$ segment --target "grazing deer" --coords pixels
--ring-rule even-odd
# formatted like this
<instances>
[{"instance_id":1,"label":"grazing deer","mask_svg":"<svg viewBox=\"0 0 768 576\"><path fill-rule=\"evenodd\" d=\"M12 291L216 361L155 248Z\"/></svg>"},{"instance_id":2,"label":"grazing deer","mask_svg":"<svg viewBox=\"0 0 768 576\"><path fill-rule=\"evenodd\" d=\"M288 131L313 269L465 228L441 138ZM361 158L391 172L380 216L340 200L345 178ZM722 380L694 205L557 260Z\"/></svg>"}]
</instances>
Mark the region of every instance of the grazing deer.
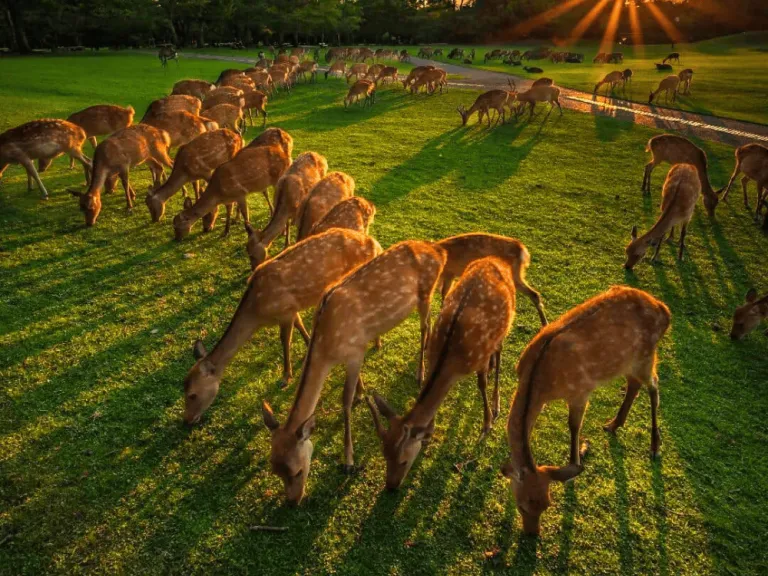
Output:
<instances>
[{"instance_id":1,"label":"grazing deer","mask_svg":"<svg viewBox=\"0 0 768 576\"><path fill-rule=\"evenodd\" d=\"M243 145L242 136L228 129L220 129L204 133L180 148L176 156L171 174L164 184L153 192L148 193L145 200L153 222L157 222L163 217L166 202L187 183L193 182L195 198L199 199L200 190L199 185L199 180L209 181L215 169L225 162L229 161L239 152Z\"/></svg>"},{"instance_id":2,"label":"grazing deer","mask_svg":"<svg viewBox=\"0 0 768 576\"><path fill-rule=\"evenodd\" d=\"M224 69L220 74L215 83L218 86L222 86L227 79L234 77L241 76L245 76L244 71L237 69Z\"/></svg>"},{"instance_id":3,"label":"grazing deer","mask_svg":"<svg viewBox=\"0 0 768 576\"><path fill-rule=\"evenodd\" d=\"M735 340L739 340L743 338L758 327L760 323L768 317L768 295L759 298L756 290L752 287L747 293L745 299L745 304L735 310L733 317L732 328L730 335L731 339Z\"/></svg>"},{"instance_id":4,"label":"grazing deer","mask_svg":"<svg viewBox=\"0 0 768 576\"><path fill-rule=\"evenodd\" d=\"M147 162L153 174L153 181L158 182L161 166L173 167L173 163L168 154L171 143L169 133L145 124L131 125L100 142L94 154L93 173L88 190L84 193L73 190L68 190L72 195L78 198L80 209L84 213L86 226L94 226L101 210L101 191L109 179L115 174L119 175L125 194L127 208L132 210L135 193L129 182L129 169Z\"/></svg>"},{"instance_id":5,"label":"grazing deer","mask_svg":"<svg viewBox=\"0 0 768 576\"><path fill-rule=\"evenodd\" d=\"M549 486L552 481L567 482L582 472L581 458L586 450L586 444L579 448L579 436L590 393L597 387L624 375L627 380L626 395L617 416L604 426L606 430L615 433L624 423L634 400L642 385L648 388L651 404L651 455L657 456L661 441L657 419L659 400L656 367L658 342L668 329L670 322L670 311L664 304L646 293L632 288L616 286L571 310L540 331L527 346L517 365L518 387L511 406L507 426L511 460L502 467L502 473L510 479L525 533L539 534L541 514L551 505ZM538 416L546 404L562 398L569 406L570 462L564 467L537 466L530 447L530 436Z\"/></svg>"},{"instance_id":6,"label":"grazing deer","mask_svg":"<svg viewBox=\"0 0 768 576\"><path fill-rule=\"evenodd\" d=\"M331 66L325 73L325 79L327 79L329 75L336 76L346 76L346 62L342 60L336 60Z\"/></svg>"},{"instance_id":7,"label":"grazing deer","mask_svg":"<svg viewBox=\"0 0 768 576\"><path fill-rule=\"evenodd\" d=\"M439 84L441 95L443 92L443 88L447 86L446 72L444 70L437 68L433 68L422 73L411 86L411 93L416 94L423 85L430 95L433 94Z\"/></svg>"},{"instance_id":8,"label":"grazing deer","mask_svg":"<svg viewBox=\"0 0 768 576\"><path fill-rule=\"evenodd\" d=\"M230 91L220 88L210 94L203 103L201 113L203 113L207 110L221 104L228 104L242 108L245 104L244 93L239 89L234 89L234 91Z\"/></svg>"},{"instance_id":9,"label":"grazing deer","mask_svg":"<svg viewBox=\"0 0 768 576\"><path fill-rule=\"evenodd\" d=\"M429 333L429 313L432 294L440 276L445 257L442 251L430 242L406 241L397 244L352 272L325 293L316 312L310 341L295 399L286 422L281 426L265 401L262 411L264 422L271 432L271 470L283 480L287 499L296 504L302 500L311 460L312 444L309 438L315 424L314 412L327 376L334 365L343 364L347 370L343 394L345 438L344 470L351 473L354 469L351 422L352 407L355 396L362 393L360 375L367 344L401 323L417 307L421 317L421 335L419 361L419 383L423 374L423 356Z\"/></svg>"},{"instance_id":10,"label":"grazing deer","mask_svg":"<svg viewBox=\"0 0 768 576\"><path fill-rule=\"evenodd\" d=\"M652 104L654 100L661 91L665 92L665 103L669 102L670 91L672 94L672 103L676 102L676 98L680 82L680 78L675 75L670 75L661 80L656 90L650 92L648 104Z\"/></svg>"},{"instance_id":11,"label":"grazing deer","mask_svg":"<svg viewBox=\"0 0 768 576\"><path fill-rule=\"evenodd\" d=\"M245 130L243 111L241 107L230 105L232 104L220 104L203 111L204 117L200 117L216 123L221 128L228 128L242 134Z\"/></svg>"},{"instance_id":12,"label":"grazing deer","mask_svg":"<svg viewBox=\"0 0 768 576\"><path fill-rule=\"evenodd\" d=\"M174 60L178 63L178 54L175 48L171 46L164 46L160 48L158 53L158 57L161 62L162 67L165 68L169 60Z\"/></svg>"},{"instance_id":13,"label":"grazing deer","mask_svg":"<svg viewBox=\"0 0 768 576\"><path fill-rule=\"evenodd\" d=\"M472 106L468 110L462 105L456 109L462 118L462 125L466 126L468 120L476 111L478 115L478 124L482 123L483 116L487 116L488 120L488 127L491 128L491 118L490 109L496 110L497 114L496 125L501 121L506 121L505 108L509 98L509 92L505 90L490 90L478 96Z\"/></svg>"},{"instance_id":14,"label":"grazing deer","mask_svg":"<svg viewBox=\"0 0 768 576\"><path fill-rule=\"evenodd\" d=\"M523 111L526 105L529 107L529 121L533 118L534 108L538 102L545 102L550 104L550 108L545 120L546 120L556 104L562 116L562 109L559 102L560 88L553 86L540 86L533 87L526 91L517 93L516 97L520 114Z\"/></svg>"},{"instance_id":15,"label":"grazing deer","mask_svg":"<svg viewBox=\"0 0 768 576\"><path fill-rule=\"evenodd\" d=\"M278 180L291 164L291 158L281 146L249 146L244 148L231 160L219 166L214 172L206 189L195 203L176 215L173 221L176 241L180 241L189 234L192 226L197 220L208 215L204 223L204 231L210 231L214 227L219 204L225 204L227 208L227 222L224 233L228 233L232 206L236 202L245 222L249 224L249 214L247 200L247 194L261 190L268 199L267 190L270 186L275 186Z\"/></svg>"},{"instance_id":16,"label":"grazing deer","mask_svg":"<svg viewBox=\"0 0 768 576\"><path fill-rule=\"evenodd\" d=\"M242 97L247 90L239 87L230 85L223 85L215 89L215 95L228 94L237 97ZM215 102L207 106L209 107L217 105L219 104ZM248 90L253 89L253 86L248 86Z\"/></svg>"},{"instance_id":17,"label":"grazing deer","mask_svg":"<svg viewBox=\"0 0 768 576\"><path fill-rule=\"evenodd\" d=\"M198 116L184 111L161 113L142 120L141 124L152 126L168 133L171 139L171 148L177 148L186 144L207 131L218 129L219 126L215 119Z\"/></svg>"},{"instance_id":18,"label":"grazing deer","mask_svg":"<svg viewBox=\"0 0 768 576\"><path fill-rule=\"evenodd\" d=\"M195 97L202 101L209 95L211 91L215 90L216 86L208 81L195 79L187 79L175 83L172 90L172 95L187 95Z\"/></svg>"},{"instance_id":19,"label":"grazing deer","mask_svg":"<svg viewBox=\"0 0 768 576\"><path fill-rule=\"evenodd\" d=\"M684 242L688 224L693 215L696 204L701 191L701 184L695 167L688 164L676 164L670 170L665 181L662 194L661 214L652 228L642 236L638 237L637 226L633 226L631 234L632 241L626 248L627 258L624 267L629 270L644 256L649 247L653 245L656 249L651 262L655 262L659 254L662 242L668 232L670 242L674 237L674 227L680 225L680 236L678 260L682 260L684 248Z\"/></svg>"},{"instance_id":20,"label":"grazing deer","mask_svg":"<svg viewBox=\"0 0 768 576\"><path fill-rule=\"evenodd\" d=\"M736 163L734 171L725 189L722 200L726 201L731 187L739 173L743 173L742 183L744 202L745 207L749 208L747 189L750 179L755 180L757 184L757 191L755 219L759 219L763 202L768 188L768 147L754 143L741 146L735 152Z\"/></svg>"},{"instance_id":21,"label":"grazing deer","mask_svg":"<svg viewBox=\"0 0 768 576\"><path fill-rule=\"evenodd\" d=\"M65 154L78 161L83 165L86 181L90 182L91 161L83 154L82 147L86 139L86 133L80 126L64 120L54 119L42 119L26 123L8 130L0 134L0 178L9 164L21 164L27 172L28 190L32 191L32 179L36 182L44 199L48 199L48 193L33 162L37 159L41 171L45 170L56 157Z\"/></svg>"},{"instance_id":22,"label":"grazing deer","mask_svg":"<svg viewBox=\"0 0 768 576\"><path fill-rule=\"evenodd\" d=\"M375 82L379 74L384 67L383 65L379 64L372 64L368 69L365 75L365 79L367 79Z\"/></svg>"},{"instance_id":23,"label":"grazing deer","mask_svg":"<svg viewBox=\"0 0 768 576\"><path fill-rule=\"evenodd\" d=\"M351 78L354 76L356 81L358 81L367 74L368 70L368 65L364 63L358 63L352 65L348 70L345 76L347 84L349 84Z\"/></svg>"},{"instance_id":24,"label":"grazing deer","mask_svg":"<svg viewBox=\"0 0 768 576\"><path fill-rule=\"evenodd\" d=\"M609 87L606 92L606 96L609 92L613 92L618 84L621 83L625 85L626 83L624 72L620 71L613 71L608 74L599 82L595 86L593 93L596 95L601 86L608 85Z\"/></svg>"},{"instance_id":25,"label":"grazing deer","mask_svg":"<svg viewBox=\"0 0 768 576\"><path fill-rule=\"evenodd\" d=\"M132 124L135 112L132 106L124 107L113 105L95 105L70 115L66 120L81 127L86 132L86 137L95 149L98 143L96 137L99 136L107 136Z\"/></svg>"},{"instance_id":26,"label":"grazing deer","mask_svg":"<svg viewBox=\"0 0 768 576\"><path fill-rule=\"evenodd\" d=\"M317 305L326 290L352 270L381 253L381 248L376 240L347 230L333 230L298 243L256 268L248 281L247 288L225 333L209 354L199 340L195 343L194 354L197 361L184 379L185 407L184 420L189 424L195 424L215 399L226 367L241 348L259 328L278 325L283 349L283 381L286 385L292 378L290 348L294 325L308 344L309 336L299 315L301 311Z\"/></svg>"},{"instance_id":27,"label":"grazing deer","mask_svg":"<svg viewBox=\"0 0 768 576\"><path fill-rule=\"evenodd\" d=\"M290 245L290 224L298 220L299 211L310 191L317 183L325 177L328 168L327 161L323 156L313 152L307 152L298 156L278 182L275 188L275 205L271 218L267 225L262 231L249 235L247 246L252 268L256 267L266 259L270 244L285 230L285 248Z\"/></svg>"},{"instance_id":28,"label":"grazing deer","mask_svg":"<svg viewBox=\"0 0 768 576\"><path fill-rule=\"evenodd\" d=\"M257 90L271 94L272 88L272 78L267 70L256 70L247 73L248 77L252 79Z\"/></svg>"},{"instance_id":29,"label":"grazing deer","mask_svg":"<svg viewBox=\"0 0 768 576\"><path fill-rule=\"evenodd\" d=\"M680 82L680 84L683 88L681 92L684 95L690 95L690 88L692 81L693 73L693 69L686 69L681 71L678 75Z\"/></svg>"},{"instance_id":30,"label":"grazing deer","mask_svg":"<svg viewBox=\"0 0 768 576\"><path fill-rule=\"evenodd\" d=\"M338 228L349 229L367 235L370 224L373 222L376 211L374 204L361 197L351 197L338 203L318 222L313 226L310 232L310 236L318 234L334 228Z\"/></svg>"},{"instance_id":31,"label":"grazing deer","mask_svg":"<svg viewBox=\"0 0 768 576\"><path fill-rule=\"evenodd\" d=\"M287 68L280 66L274 66L269 69L269 73L272 80L272 86L275 88L279 87L285 89L289 95L292 87L290 76L290 72Z\"/></svg>"},{"instance_id":32,"label":"grazing deer","mask_svg":"<svg viewBox=\"0 0 768 576\"><path fill-rule=\"evenodd\" d=\"M306 61L301 63L298 70L298 74L307 81L313 83L317 82L317 74L318 66L316 62L312 61Z\"/></svg>"},{"instance_id":33,"label":"grazing deer","mask_svg":"<svg viewBox=\"0 0 768 576\"><path fill-rule=\"evenodd\" d=\"M386 66L381 68L375 80L377 87L380 80L383 85L388 79L392 83L396 83L398 78L398 68L391 66Z\"/></svg>"},{"instance_id":34,"label":"grazing deer","mask_svg":"<svg viewBox=\"0 0 768 576\"><path fill-rule=\"evenodd\" d=\"M531 86L533 87L544 86L553 86L554 84L554 80L550 78L546 77L542 77L537 79L533 82Z\"/></svg>"},{"instance_id":35,"label":"grazing deer","mask_svg":"<svg viewBox=\"0 0 768 576\"><path fill-rule=\"evenodd\" d=\"M655 63L655 68L656 66L657 71L670 71L670 73L673 69L673 67L669 64Z\"/></svg>"},{"instance_id":36,"label":"grazing deer","mask_svg":"<svg viewBox=\"0 0 768 576\"><path fill-rule=\"evenodd\" d=\"M542 326L548 325L540 294L527 283L525 277L531 258L527 248L518 240L498 235L482 233L468 233L447 238L440 241L436 244L446 252L447 259L443 271L441 292L444 299L447 295L454 279L460 277L471 263L480 259L493 256L505 262L509 267L512 273L512 277L516 290L527 296L532 302L538 313Z\"/></svg>"},{"instance_id":37,"label":"grazing deer","mask_svg":"<svg viewBox=\"0 0 768 576\"><path fill-rule=\"evenodd\" d=\"M227 88L231 88L238 89L244 92L255 89L255 82L247 75L243 74L238 76L232 76L227 78L218 89Z\"/></svg>"},{"instance_id":38,"label":"grazing deer","mask_svg":"<svg viewBox=\"0 0 768 576\"><path fill-rule=\"evenodd\" d=\"M344 99L344 107L346 108L350 105L363 99L362 106L372 106L375 102L376 83L368 80L357 80L349 89L347 94Z\"/></svg>"},{"instance_id":39,"label":"grazing deer","mask_svg":"<svg viewBox=\"0 0 768 576\"><path fill-rule=\"evenodd\" d=\"M247 147L272 146L279 146L289 158L292 158L293 146L293 139L288 133L281 129L273 127L266 130L250 142Z\"/></svg>"},{"instance_id":40,"label":"grazing deer","mask_svg":"<svg viewBox=\"0 0 768 576\"><path fill-rule=\"evenodd\" d=\"M432 436L437 411L455 382L464 376L475 372L484 407L484 414L481 438L488 434L500 411L498 369L502 344L513 322L515 314L515 291L510 270L505 262L489 256L471 264L448 295L430 336L428 358L429 374L416 402L404 416L400 417L380 395L374 394L375 404L382 416L389 421L389 430L384 428L370 399L366 398L386 461L386 489L393 490L399 489L421 449L423 442ZM492 358L496 361L497 375L491 408L487 395L488 374Z\"/></svg>"},{"instance_id":41,"label":"grazing deer","mask_svg":"<svg viewBox=\"0 0 768 576\"><path fill-rule=\"evenodd\" d=\"M297 241L309 236L312 229L335 205L344 200L354 196L355 184L354 179L345 173L336 171L328 174L313 186L300 208L297 220Z\"/></svg>"},{"instance_id":42,"label":"grazing deer","mask_svg":"<svg viewBox=\"0 0 768 576\"><path fill-rule=\"evenodd\" d=\"M408 89L409 86L413 83L425 72L429 70L433 70L436 68L432 65L426 65L424 66L419 66L412 68L407 77L403 81L403 85L404 89Z\"/></svg>"},{"instance_id":43,"label":"grazing deer","mask_svg":"<svg viewBox=\"0 0 768 576\"><path fill-rule=\"evenodd\" d=\"M710 217L713 217L719 200L719 194L722 190L716 192L709 183L706 153L686 138L674 135L664 134L650 138L646 147L646 152L651 151L652 158L645 168L642 189L644 193L650 195L651 178L653 169L664 161L671 165L680 164L690 164L696 167L701 185L704 205Z\"/></svg>"},{"instance_id":44,"label":"grazing deer","mask_svg":"<svg viewBox=\"0 0 768 576\"><path fill-rule=\"evenodd\" d=\"M602 64L606 63L607 59L607 54L602 52L597 54L593 60L593 64Z\"/></svg>"},{"instance_id":45,"label":"grazing deer","mask_svg":"<svg viewBox=\"0 0 768 576\"><path fill-rule=\"evenodd\" d=\"M152 117L165 113L183 111L197 116L200 112L202 104L200 100L194 96L184 95L171 95L154 101L148 106L147 110L142 118L142 122Z\"/></svg>"},{"instance_id":46,"label":"grazing deer","mask_svg":"<svg viewBox=\"0 0 768 576\"><path fill-rule=\"evenodd\" d=\"M679 65L680 61L680 54L676 52L672 52L674 53L671 53L661 61L663 62L661 63L665 64L670 61L676 61Z\"/></svg>"},{"instance_id":47,"label":"grazing deer","mask_svg":"<svg viewBox=\"0 0 768 576\"><path fill-rule=\"evenodd\" d=\"M244 97L245 102L244 107L248 115L252 127L254 125L253 118L253 112L254 110L257 119L260 113L263 119L262 127L265 127L268 115L266 108L268 98L266 94L258 90L252 90L254 91L247 92Z\"/></svg>"}]
</instances>

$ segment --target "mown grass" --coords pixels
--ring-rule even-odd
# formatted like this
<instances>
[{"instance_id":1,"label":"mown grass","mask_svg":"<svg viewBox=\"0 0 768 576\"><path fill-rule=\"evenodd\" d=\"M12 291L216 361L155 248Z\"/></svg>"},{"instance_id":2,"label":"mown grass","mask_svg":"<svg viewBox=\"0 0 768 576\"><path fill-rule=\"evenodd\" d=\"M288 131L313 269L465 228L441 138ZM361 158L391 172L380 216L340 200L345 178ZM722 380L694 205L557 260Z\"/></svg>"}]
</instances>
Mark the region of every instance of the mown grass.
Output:
<instances>
[{"instance_id":1,"label":"mown grass","mask_svg":"<svg viewBox=\"0 0 768 576\"><path fill-rule=\"evenodd\" d=\"M315 150L356 179L358 193L375 202L378 212L372 232L385 247L403 238L435 238L478 229L523 239L534 257L528 279L542 293L551 318L615 283L629 283L662 298L673 310L673 325L660 350L662 459L650 462L648 398L639 398L625 428L614 439L600 425L615 414L621 400L618 381L594 393L583 432L593 445L583 475L570 485L555 487L540 541L524 537L507 481L498 472L506 454L503 419L483 445L474 443L481 427L481 405L472 376L457 384L439 414L436 435L397 494L383 492L383 461L367 412L360 406L353 413L357 460L364 469L352 477L340 472L343 426L340 404L341 371L333 372L320 405L308 499L298 510L283 506L279 480L268 472L269 437L261 422L260 401L267 398L281 419L289 409L294 389L279 390L280 346L275 328L258 333L228 368L219 397L198 427L187 429L181 424L181 381L192 363L191 344L198 336L211 346L227 326L249 275L243 232L238 224L228 238L196 232L175 244L169 219L152 226L142 203L129 215L119 194L106 197L98 226L88 230L65 188L81 184L82 175L59 159L43 177L52 194L46 203L27 190L21 169L10 167L0 187L0 574L165 573L349 574L610 573L644 574L765 573L768 500L765 337L758 332L736 345L727 338L730 314L749 286L768 287L764 258L766 241L736 197L710 221L699 207L689 232L687 260L676 264L672 247L663 247L661 265L641 264L629 275L621 267L631 224L646 228L654 221L664 169L655 171L652 201L640 195L645 143L654 131L615 120L572 113L487 130L474 124L461 129L456 105L470 102L475 94L452 89L442 96L406 96L401 90L383 89L374 108L342 110L343 81L324 81L270 102L270 123L290 131L297 151ZM214 78L227 63L186 60L163 71L153 57L116 55L0 60L0 129L40 116L62 116L94 102L132 103L140 115L146 104L184 76ZM414 317L385 337L383 350L369 354L364 371L366 382L403 411L417 394L414 378L418 324ZM534 450L540 462L556 464L567 460L566 408L558 402L547 409L537 424ZM537 312L521 298L516 322L506 342L502 381L503 402L508 405L516 385L514 362L538 328ZM709 155L715 187L724 183L733 165L732 149L700 141ZM255 225L266 221L264 201L254 195L250 209ZM256 524L287 526L285 533L251 532ZM149 184L146 169L131 174L142 190ZM472 458L478 459L460 474L453 464ZM305 345L295 339L297 371ZM168 215L181 206L176 197Z\"/></svg>"},{"instance_id":2,"label":"mown grass","mask_svg":"<svg viewBox=\"0 0 768 576\"><path fill-rule=\"evenodd\" d=\"M599 43L583 41L571 46L552 47L556 50L579 52L586 56L583 64L552 63L548 60L524 62L524 66L538 67L544 70L543 76L551 77L559 85L592 93L596 85L608 72L630 68L634 74L625 91L620 87L612 93L615 97L647 104L649 93L657 88L660 80L672 73L676 74L688 67L695 71L690 95L680 95L676 103L656 100L654 105L699 113L743 120L764 124L768 123L768 115L765 104L765 96L768 91L768 77L765 73L768 36L764 33L751 33L696 43L676 44L673 51L681 53L680 64L673 62L673 72L658 72L654 65L672 52L671 44L634 46L615 45L612 50L624 53L624 64L593 64L592 61L599 50ZM498 48L517 49L523 52L536 46L552 46L545 42L503 46L475 47L476 55L473 67L512 74L533 79L543 75L526 73L522 68L503 64L500 60L482 61L486 53ZM446 58L453 45L443 48L444 56L434 59L464 65ZM419 52L419 47L408 47L413 56ZM604 95L607 87L603 85L599 93ZM474 47L463 46L468 50Z\"/></svg>"}]
</instances>

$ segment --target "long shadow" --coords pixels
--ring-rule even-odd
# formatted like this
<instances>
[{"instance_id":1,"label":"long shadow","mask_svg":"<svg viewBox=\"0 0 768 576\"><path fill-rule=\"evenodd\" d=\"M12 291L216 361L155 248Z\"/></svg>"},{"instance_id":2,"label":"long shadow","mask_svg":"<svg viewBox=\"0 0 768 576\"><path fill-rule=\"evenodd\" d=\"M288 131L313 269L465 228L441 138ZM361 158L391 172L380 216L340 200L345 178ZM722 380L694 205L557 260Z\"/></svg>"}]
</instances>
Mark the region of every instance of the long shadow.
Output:
<instances>
[{"instance_id":1,"label":"long shadow","mask_svg":"<svg viewBox=\"0 0 768 576\"><path fill-rule=\"evenodd\" d=\"M613 462L613 472L616 488L616 517L618 529L619 556L622 574L634 574L634 563L632 545L632 535L629 525L629 504L628 481L624 464L625 450L619 440L614 436L610 434L609 439L611 458Z\"/></svg>"}]
</instances>

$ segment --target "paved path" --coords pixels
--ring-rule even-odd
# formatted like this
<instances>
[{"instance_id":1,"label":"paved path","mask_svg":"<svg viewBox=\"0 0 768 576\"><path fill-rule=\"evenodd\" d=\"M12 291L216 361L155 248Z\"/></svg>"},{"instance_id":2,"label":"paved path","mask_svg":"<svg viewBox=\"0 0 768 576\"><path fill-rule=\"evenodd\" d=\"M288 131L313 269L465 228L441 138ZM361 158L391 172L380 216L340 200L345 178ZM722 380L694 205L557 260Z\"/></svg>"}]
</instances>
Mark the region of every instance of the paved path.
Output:
<instances>
[{"instance_id":1,"label":"paved path","mask_svg":"<svg viewBox=\"0 0 768 576\"><path fill-rule=\"evenodd\" d=\"M645 126L678 132L685 136L692 136L736 146L751 142L762 142L768 144L768 126L764 125L683 111L646 105L614 98L607 98L590 93L561 87L561 103L564 108L635 123ZM473 88L508 88L507 79L513 79L519 89L527 88L533 81L507 74L412 57L411 62L415 65L431 64L441 68L451 75L457 75L461 77L458 81L450 81L451 85ZM183 58L190 58L228 61L253 64L253 58L193 53L184 53Z\"/></svg>"}]
</instances>

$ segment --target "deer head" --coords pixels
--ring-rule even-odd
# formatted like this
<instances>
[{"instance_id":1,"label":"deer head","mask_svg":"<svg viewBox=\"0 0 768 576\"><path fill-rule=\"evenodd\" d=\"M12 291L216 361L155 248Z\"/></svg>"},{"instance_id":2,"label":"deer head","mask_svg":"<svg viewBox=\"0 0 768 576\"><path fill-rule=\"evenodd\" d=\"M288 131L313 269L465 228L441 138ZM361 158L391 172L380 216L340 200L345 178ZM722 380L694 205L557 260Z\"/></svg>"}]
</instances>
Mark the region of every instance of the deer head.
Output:
<instances>
[{"instance_id":1,"label":"deer head","mask_svg":"<svg viewBox=\"0 0 768 576\"><path fill-rule=\"evenodd\" d=\"M625 250L627 258L623 268L630 270L641 260L651 245L653 245L653 239L648 235L638 238L638 233L637 226L633 226L631 233L631 240Z\"/></svg>"},{"instance_id":2,"label":"deer head","mask_svg":"<svg viewBox=\"0 0 768 576\"><path fill-rule=\"evenodd\" d=\"M513 491L518 511L522 517L524 531L528 534L536 535L540 534L540 518L543 512L551 506L550 485L554 481L567 482L579 474L583 469L582 465L570 464L563 467L539 466L532 470L528 468L516 469L512 463L508 462L502 468L502 474L511 479Z\"/></svg>"},{"instance_id":3,"label":"deer head","mask_svg":"<svg viewBox=\"0 0 768 576\"><path fill-rule=\"evenodd\" d=\"M517 90L515 81L508 79L508 84L513 92L516 92Z\"/></svg>"},{"instance_id":4,"label":"deer head","mask_svg":"<svg viewBox=\"0 0 768 576\"><path fill-rule=\"evenodd\" d=\"M165 210L165 203L155 196L151 188L150 188L145 199L145 202L149 210L153 222L157 222L163 217Z\"/></svg>"},{"instance_id":5,"label":"deer head","mask_svg":"<svg viewBox=\"0 0 768 576\"><path fill-rule=\"evenodd\" d=\"M758 300L756 290L752 287L747 293L745 299L745 304L738 308L734 312L732 328L730 335L731 339L735 340L739 340L743 338L758 327L762 320L768 316L768 303L765 298Z\"/></svg>"},{"instance_id":6,"label":"deer head","mask_svg":"<svg viewBox=\"0 0 768 576\"><path fill-rule=\"evenodd\" d=\"M86 226L93 226L97 219L101 209L102 203L101 204L100 194L90 194L70 189L68 192L79 199L79 208L85 215Z\"/></svg>"},{"instance_id":7,"label":"deer head","mask_svg":"<svg viewBox=\"0 0 768 576\"><path fill-rule=\"evenodd\" d=\"M462 125L466 125L468 119L468 115L464 106L465 105L460 105L457 109L457 110L460 115L462 119Z\"/></svg>"},{"instance_id":8,"label":"deer head","mask_svg":"<svg viewBox=\"0 0 768 576\"><path fill-rule=\"evenodd\" d=\"M248 236L246 247L251 263L251 269L253 270L266 260L268 256L266 247L261 241L261 233L255 230L249 222L245 225Z\"/></svg>"},{"instance_id":9,"label":"deer head","mask_svg":"<svg viewBox=\"0 0 768 576\"><path fill-rule=\"evenodd\" d=\"M192 425L198 422L202 415L213 402L218 394L221 376L216 367L207 357L207 352L202 342L198 339L193 346L193 355L197 361L187 374L184 381L184 388L185 410L183 418L186 424Z\"/></svg>"},{"instance_id":10,"label":"deer head","mask_svg":"<svg viewBox=\"0 0 768 576\"><path fill-rule=\"evenodd\" d=\"M283 481L287 502L293 505L299 505L304 496L307 478L313 451L313 446L310 436L315 426L315 415L311 416L294 431L281 427L267 402L263 402L262 409L262 415L265 424L271 433L271 469Z\"/></svg>"},{"instance_id":11,"label":"deer head","mask_svg":"<svg viewBox=\"0 0 768 576\"><path fill-rule=\"evenodd\" d=\"M173 222L175 238L178 241L180 241L186 237L190 233L191 229L191 225L188 219L184 215L183 213L179 213L174 217Z\"/></svg>"},{"instance_id":12,"label":"deer head","mask_svg":"<svg viewBox=\"0 0 768 576\"><path fill-rule=\"evenodd\" d=\"M389 491L398 489L412 466L422 447L424 441L431 437L434 427L434 420L427 427L415 427L407 423L392 409L384 398L374 392L375 408L370 398L366 398L376 431L381 441L386 464L386 487ZM389 430L385 429L381 423L376 408L389 421Z\"/></svg>"}]
</instances>

